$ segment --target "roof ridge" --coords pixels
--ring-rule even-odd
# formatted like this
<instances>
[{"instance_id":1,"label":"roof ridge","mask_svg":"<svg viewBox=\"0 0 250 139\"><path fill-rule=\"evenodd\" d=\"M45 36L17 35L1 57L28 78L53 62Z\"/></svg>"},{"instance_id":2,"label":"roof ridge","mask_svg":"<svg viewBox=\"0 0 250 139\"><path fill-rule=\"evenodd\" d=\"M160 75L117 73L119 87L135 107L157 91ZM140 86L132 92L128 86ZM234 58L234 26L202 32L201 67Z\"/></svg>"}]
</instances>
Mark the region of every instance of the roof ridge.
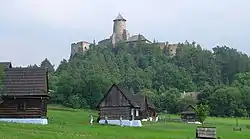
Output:
<instances>
[{"instance_id":1,"label":"roof ridge","mask_svg":"<svg viewBox=\"0 0 250 139\"><path fill-rule=\"evenodd\" d=\"M119 12L118 16L114 19L114 21L118 20L122 20L126 21L126 20Z\"/></svg>"},{"instance_id":2,"label":"roof ridge","mask_svg":"<svg viewBox=\"0 0 250 139\"><path fill-rule=\"evenodd\" d=\"M131 104L132 105L135 107L139 107L141 105L138 105L134 99L133 98L132 99L133 95L132 93L128 94L130 93L124 88L118 85L114 84L112 85L115 85L121 92L128 100ZM130 95L132 96L129 96Z\"/></svg>"}]
</instances>

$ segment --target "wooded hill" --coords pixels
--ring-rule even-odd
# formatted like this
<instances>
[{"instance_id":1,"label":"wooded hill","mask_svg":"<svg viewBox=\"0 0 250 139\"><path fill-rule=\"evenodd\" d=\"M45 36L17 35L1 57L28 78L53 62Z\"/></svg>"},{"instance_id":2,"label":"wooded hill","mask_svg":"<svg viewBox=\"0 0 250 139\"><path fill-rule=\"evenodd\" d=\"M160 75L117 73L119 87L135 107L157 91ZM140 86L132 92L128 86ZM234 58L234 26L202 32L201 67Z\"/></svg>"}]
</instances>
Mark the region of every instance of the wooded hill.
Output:
<instances>
[{"instance_id":1,"label":"wooded hill","mask_svg":"<svg viewBox=\"0 0 250 139\"><path fill-rule=\"evenodd\" d=\"M84 55L77 55L73 57L68 61L62 60L55 72L52 69L50 75L50 89L52 89L52 103L56 103L75 108L90 108L94 109L98 103L113 83L118 83L136 93L142 93L148 96L154 103L159 112L167 111L169 113L179 113L188 103L193 105L201 103L206 104L210 107L210 115L215 116L248 116L250 113L250 59L247 55L225 46L213 48L213 51L203 49L194 43L179 44L176 56L172 58L168 57L168 54L152 44L139 43L136 47L132 48L126 47L125 44L119 43L114 50L110 45L106 48L96 46L92 46ZM191 97L187 97L181 98L181 94L184 92L201 92L198 96L198 100L195 100Z\"/></svg>"}]
</instances>

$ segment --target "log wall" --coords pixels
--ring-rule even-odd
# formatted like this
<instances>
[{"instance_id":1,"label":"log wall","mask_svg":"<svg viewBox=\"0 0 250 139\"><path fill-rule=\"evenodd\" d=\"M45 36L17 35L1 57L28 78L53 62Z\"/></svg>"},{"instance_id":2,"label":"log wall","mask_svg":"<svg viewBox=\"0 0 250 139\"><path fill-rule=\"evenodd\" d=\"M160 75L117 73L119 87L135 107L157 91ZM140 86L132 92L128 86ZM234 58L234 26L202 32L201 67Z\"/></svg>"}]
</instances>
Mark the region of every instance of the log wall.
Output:
<instances>
[{"instance_id":1,"label":"log wall","mask_svg":"<svg viewBox=\"0 0 250 139\"><path fill-rule=\"evenodd\" d=\"M103 107L101 108L100 109L100 119L103 119L104 121L105 117L106 116L107 116L109 120L113 120L116 119L116 120L120 119L120 116L122 116L122 119L126 120L130 120L131 119L130 110L131 112L130 107Z\"/></svg>"},{"instance_id":2,"label":"log wall","mask_svg":"<svg viewBox=\"0 0 250 139\"><path fill-rule=\"evenodd\" d=\"M25 98L20 99L16 98L18 99L4 99L4 101L1 105L0 103L0 118L39 118L46 117L47 115L47 100L43 98L42 99L40 98L25 99ZM24 103L25 108L24 111L19 111L18 108L19 103Z\"/></svg>"}]
</instances>

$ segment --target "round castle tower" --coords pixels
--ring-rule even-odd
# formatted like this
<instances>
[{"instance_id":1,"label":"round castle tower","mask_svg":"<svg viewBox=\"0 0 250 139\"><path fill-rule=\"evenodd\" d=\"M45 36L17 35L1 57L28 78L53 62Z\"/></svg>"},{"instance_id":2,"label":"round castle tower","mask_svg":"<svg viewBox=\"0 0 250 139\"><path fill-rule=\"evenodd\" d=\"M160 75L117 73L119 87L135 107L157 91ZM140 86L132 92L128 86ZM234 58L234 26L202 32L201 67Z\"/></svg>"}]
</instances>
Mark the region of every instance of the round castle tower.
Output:
<instances>
[{"instance_id":1,"label":"round castle tower","mask_svg":"<svg viewBox=\"0 0 250 139\"><path fill-rule=\"evenodd\" d=\"M113 33L112 38L113 38L112 40L116 42L127 40L129 36L127 31L126 28L126 19L123 18L120 13L119 13L117 17L115 17L117 18L112 21L114 22L113 29Z\"/></svg>"}]
</instances>

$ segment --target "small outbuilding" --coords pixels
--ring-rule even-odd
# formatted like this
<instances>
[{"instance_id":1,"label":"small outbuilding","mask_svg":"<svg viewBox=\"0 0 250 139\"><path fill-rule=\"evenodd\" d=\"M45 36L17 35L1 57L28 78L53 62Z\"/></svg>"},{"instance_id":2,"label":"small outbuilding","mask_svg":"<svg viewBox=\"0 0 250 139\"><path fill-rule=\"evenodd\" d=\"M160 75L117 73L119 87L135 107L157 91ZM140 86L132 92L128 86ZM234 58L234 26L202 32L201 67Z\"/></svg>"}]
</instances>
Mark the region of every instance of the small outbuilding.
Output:
<instances>
[{"instance_id":1,"label":"small outbuilding","mask_svg":"<svg viewBox=\"0 0 250 139\"><path fill-rule=\"evenodd\" d=\"M147 97L146 97L142 95L135 95L123 88L115 84L113 84L108 91L104 97L100 102L97 108L98 108L99 112L99 123L103 124L105 123L119 125L121 124L125 126L142 126L141 121L144 117L145 118L156 115L155 114L155 108L153 104L149 104L148 101Z\"/></svg>"},{"instance_id":2,"label":"small outbuilding","mask_svg":"<svg viewBox=\"0 0 250 139\"><path fill-rule=\"evenodd\" d=\"M181 112L181 120L185 122L195 122L196 120L196 108L194 106L190 105L189 105L183 110L185 111Z\"/></svg>"},{"instance_id":3,"label":"small outbuilding","mask_svg":"<svg viewBox=\"0 0 250 139\"><path fill-rule=\"evenodd\" d=\"M133 98L140 107L140 111L139 112L140 116L140 120L145 119L152 118L150 119L156 118L156 110L155 105L150 102L147 96L140 94L136 94L132 96L134 97Z\"/></svg>"},{"instance_id":4,"label":"small outbuilding","mask_svg":"<svg viewBox=\"0 0 250 139\"><path fill-rule=\"evenodd\" d=\"M48 123L47 118L47 104L50 97L48 91L48 71L44 68L37 67L17 68L12 68L10 63L6 66L4 66L3 75L3 86L0 92L1 101L0 106L0 121L11 122L27 123L46 124Z\"/></svg>"}]
</instances>

